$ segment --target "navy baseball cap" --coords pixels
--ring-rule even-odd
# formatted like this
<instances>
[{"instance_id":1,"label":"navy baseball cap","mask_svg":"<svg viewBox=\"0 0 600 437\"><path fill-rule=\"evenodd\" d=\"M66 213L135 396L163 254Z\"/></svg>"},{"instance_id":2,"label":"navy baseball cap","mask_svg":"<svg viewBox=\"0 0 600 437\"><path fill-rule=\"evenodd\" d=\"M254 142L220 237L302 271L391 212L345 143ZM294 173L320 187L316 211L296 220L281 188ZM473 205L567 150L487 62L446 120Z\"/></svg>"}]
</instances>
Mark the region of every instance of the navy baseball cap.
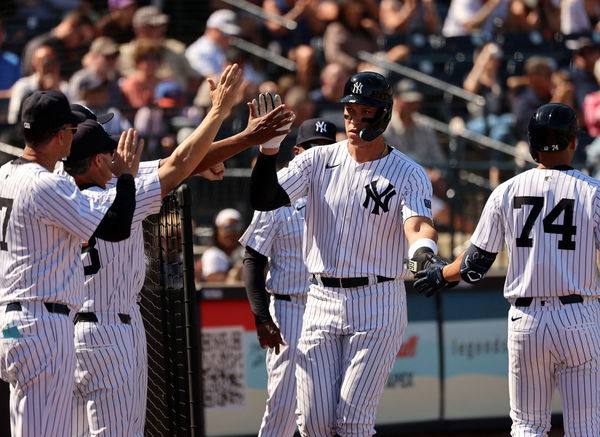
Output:
<instances>
[{"instance_id":1,"label":"navy baseball cap","mask_svg":"<svg viewBox=\"0 0 600 437\"><path fill-rule=\"evenodd\" d=\"M72 111L67 98L62 92L55 90L49 90L45 91L36 91L26 98L22 105L21 117L22 125L25 130L38 132L51 131L58 129L69 123L75 126L84 121L85 117Z\"/></svg>"},{"instance_id":2,"label":"navy baseball cap","mask_svg":"<svg viewBox=\"0 0 600 437\"><path fill-rule=\"evenodd\" d=\"M336 143L336 137L337 129L334 123L320 118L313 118L305 121L299 126L296 143L298 146L302 146L307 143L307 145L312 146L315 141L325 141L328 143Z\"/></svg>"},{"instance_id":3,"label":"navy baseball cap","mask_svg":"<svg viewBox=\"0 0 600 437\"><path fill-rule=\"evenodd\" d=\"M107 133L97 121L91 120L87 120L80 124L77 131L74 136L70 154L66 159L67 162L75 162L92 156L101 153L113 153L117 147L118 143Z\"/></svg>"},{"instance_id":4,"label":"navy baseball cap","mask_svg":"<svg viewBox=\"0 0 600 437\"><path fill-rule=\"evenodd\" d=\"M114 118L114 113L108 113L103 115L97 116L91 109L84 105L78 104L71 104L70 106L71 110L79 115L83 115L87 120L92 120L96 121L101 124L105 124Z\"/></svg>"}]
</instances>

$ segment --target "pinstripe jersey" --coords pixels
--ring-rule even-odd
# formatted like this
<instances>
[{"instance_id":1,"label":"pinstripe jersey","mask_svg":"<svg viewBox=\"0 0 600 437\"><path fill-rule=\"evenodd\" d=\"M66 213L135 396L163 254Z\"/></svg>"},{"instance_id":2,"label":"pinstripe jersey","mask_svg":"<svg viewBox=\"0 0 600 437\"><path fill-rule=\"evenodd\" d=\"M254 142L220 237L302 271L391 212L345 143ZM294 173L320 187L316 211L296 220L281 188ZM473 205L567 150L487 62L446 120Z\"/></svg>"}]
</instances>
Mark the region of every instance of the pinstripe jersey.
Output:
<instances>
[{"instance_id":1,"label":"pinstripe jersey","mask_svg":"<svg viewBox=\"0 0 600 437\"><path fill-rule=\"evenodd\" d=\"M72 178L55 174L38 164L19 159L6 164L0 168L0 218L1 222L0 263L0 305L15 301L36 300L66 304L76 309L83 303L82 285L83 281L83 271L79 258L81 241L89 239L114 200L115 190L106 191L102 195L91 198L80 192Z\"/></svg>"},{"instance_id":2,"label":"pinstripe jersey","mask_svg":"<svg viewBox=\"0 0 600 437\"><path fill-rule=\"evenodd\" d=\"M403 231L403 222L413 216L423 216L431 218L432 187L427 175L420 166L400 152L394 149L383 158L363 163L356 162L348 152L347 139L335 144L311 148L291 161L289 166L278 173L279 182L293 201L308 195L304 244L304 257L310 273L336 277L354 277L372 275L402 278L410 276L404 265L408 244Z\"/></svg>"},{"instance_id":3,"label":"pinstripe jersey","mask_svg":"<svg viewBox=\"0 0 600 437\"><path fill-rule=\"evenodd\" d=\"M599 296L596 252L600 247L600 182L576 170L535 169L527 171L507 181L496 188L487 201L478 225L471 239L474 245L486 251L497 253L506 245L508 251L509 265L504 290L505 297L550 297L573 294Z\"/></svg>"},{"instance_id":4,"label":"pinstripe jersey","mask_svg":"<svg viewBox=\"0 0 600 437\"><path fill-rule=\"evenodd\" d=\"M129 313L133 304L137 302L137 295L142 288L145 277L144 245L142 221L150 215L158 213L162 204L161 188L157 170L159 161L141 162L139 172L135 179L136 187L136 206L133 217L130 237L120 242L113 242L97 239L91 252L85 248L82 257L84 266L89 267L95 265L93 252L94 248L98 257L96 272L85 276L85 288L86 300L81 311L89 312L110 311ZM98 187L94 187L84 191L92 191L95 195L106 191ZM107 185L107 188L116 184L117 178L113 178Z\"/></svg>"},{"instance_id":5,"label":"pinstripe jersey","mask_svg":"<svg viewBox=\"0 0 600 437\"><path fill-rule=\"evenodd\" d=\"M309 288L308 273L301 252L304 223L304 216L306 204L306 198L301 198L290 207L282 207L272 211L256 211L251 223L239 240L242 245L250 247L270 259L266 283L266 288L270 293L283 294L294 294L306 292Z\"/></svg>"}]
</instances>

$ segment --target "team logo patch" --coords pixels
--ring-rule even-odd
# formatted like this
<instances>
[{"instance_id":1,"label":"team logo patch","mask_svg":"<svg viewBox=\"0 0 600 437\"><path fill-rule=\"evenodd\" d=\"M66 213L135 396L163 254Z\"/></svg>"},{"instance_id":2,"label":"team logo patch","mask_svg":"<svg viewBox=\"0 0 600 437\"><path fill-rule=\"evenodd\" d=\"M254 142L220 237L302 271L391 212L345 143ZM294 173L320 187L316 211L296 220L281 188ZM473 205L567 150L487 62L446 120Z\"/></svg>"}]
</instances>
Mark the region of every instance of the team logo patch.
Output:
<instances>
[{"instance_id":1,"label":"team logo patch","mask_svg":"<svg viewBox=\"0 0 600 437\"><path fill-rule=\"evenodd\" d=\"M326 123L323 121L317 121L315 125L315 131L321 133L326 133L327 131Z\"/></svg>"},{"instance_id":2,"label":"team logo patch","mask_svg":"<svg viewBox=\"0 0 600 437\"><path fill-rule=\"evenodd\" d=\"M366 193L366 197L363 203L363 207L368 209L371 200L375 201L371 213L377 215L380 213L380 208L385 212L389 212L389 203L392 197L397 194L394 187L391 183L380 193L378 191L376 185L378 180L374 180L369 184L365 186Z\"/></svg>"},{"instance_id":3,"label":"team logo patch","mask_svg":"<svg viewBox=\"0 0 600 437\"><path fill-rule=\"evenodd\" d=\"M362 92L363 84L359 82L355 82L353 86L352 94L362 94Z\"/></svg>"},{"instance_id":4,"label":"team logo patch","mask_svg":"<svg viewBox=\"0 0 600 437\"><path fill-rule=\"evenodd\" d=\"M432 205L431 207L431 200L429 199L424 199L424 201L423 201L426 208L431 209Z\"/></svg>"}]
</instances>

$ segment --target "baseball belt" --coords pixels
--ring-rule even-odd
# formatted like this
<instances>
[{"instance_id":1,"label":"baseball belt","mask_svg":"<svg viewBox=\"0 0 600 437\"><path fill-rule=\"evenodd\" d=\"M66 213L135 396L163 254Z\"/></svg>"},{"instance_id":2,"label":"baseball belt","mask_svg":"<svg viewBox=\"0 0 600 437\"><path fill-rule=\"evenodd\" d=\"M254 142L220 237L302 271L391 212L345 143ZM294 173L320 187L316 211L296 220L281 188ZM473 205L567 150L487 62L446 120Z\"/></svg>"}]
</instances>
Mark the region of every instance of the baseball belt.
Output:
<instances>
[{"instance_id":1,"label":"baseball belt","mask_svg":"<svg viewBox=\"0 0 600 437\"><path fill-rule=\"evenodd\" d=\"M93 312L80 312L75 315L73 323L76 324L80 322L87 322L98 323L98 319L97 315ZM118 317L123 324L131 324L131 315L123 313L117 313Z\"/></svg>"},{"instance_id":2,"label":"baseball belt","mask_svg":"<svg viewBox=\"0 0 600 437\"><path fill-rule=\"evenodd\" d=\"M583 296L576 294L570 294L572 295L560 296L558 297L559 301L563 304L567 305L568 304L580 303L584 301ZM520 297L515 300L514 306L519 307L529 307L533 301L534 297Z\"/></svg>"},{"instance_id":3,"label":"baseball belt","mask_svg":"<svg viewBox=\"0 0 600 437\"><path fill-rule=\"evenodd\" d=\"M70 311L67 305L55 303L44 302L44 306L45 306L48 312L58 314L65 315L69 315ZM7 304L5 312L16 311L22 311L22 306L20 302L13 302L8 304Z\"/></svg>"},{"instance_id":4,"label":"baseball belt","mask_svg":"<svg viewBox=\"0 0 600 437\"><path fill-rule=\"evenodd\" d=\"M364 286L369 285L369 277L356 277L342 278L326 277L320 276L318 279L317 276L313 274L310 282L315 285L319 285L319 282L323 284L323 286L335 288L350 288ZM376 283L379 283L393 280L395 278L390 278L378 275L376 277Z\"/></svg>"}]
</instances>

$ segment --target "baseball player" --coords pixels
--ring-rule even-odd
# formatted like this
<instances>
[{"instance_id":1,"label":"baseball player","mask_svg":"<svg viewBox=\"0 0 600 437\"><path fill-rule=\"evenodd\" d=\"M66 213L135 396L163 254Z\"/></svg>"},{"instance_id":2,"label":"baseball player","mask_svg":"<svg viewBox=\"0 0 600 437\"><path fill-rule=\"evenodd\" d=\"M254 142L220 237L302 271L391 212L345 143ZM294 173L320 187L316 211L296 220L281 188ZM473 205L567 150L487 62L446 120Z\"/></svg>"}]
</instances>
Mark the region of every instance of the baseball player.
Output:
<instances>
[{"instance_id":1,"label":"baseball player","mask_svg":"<svg viewBox=\"0 0 600 437\"><path fill-rule=\"evenodd\" d=\"M98 238L83 249L83 262L87 269L85 284L87 299L82 309L75 317L75 327L77 354L75 405L73 416L75 435L88 435L143 436L145 419L147 380L147 356L144 329L137 301L145 276L142 220L149 215L159 212L162 198L192 172L208 164L199 162L204 158L212 163L217 156L227 158L228 154L240 147L228 139L213 144L211 157L207 158L208 147L237 95L240 79L239 68L231 65L222 75L219 86L213 93L213 106L200 126L167 159L142 163L136 178L136 206L130 238L115 245ZM113 185L114 179L107 182L111 175L100 171L103 147L93 147L97 137L91 131L84 130L74 143L73 151L65 163L65 170L74 175L79 186L87 191L103 192L102 187ZM244 133L243 144L270 139L283 124L288 124L289 113L280 108L263 117L249 119L250 130Z\"/></svg>"},{"instance_id":2,"label":"baseball player","mask_svg":"<svg viewBox=\"0 0 600 437\"><path fill-rule=\"evenodd\" d=\"M462 280L474 284L483 277L504 245L508 251L509 265L503 293L511 305L508 316L509 387L512 426L511 435L515 437L547 436L550 428L552 394L557 386L562 398L564 431L567 436L587 437L600 436L600 309L596 251L600 249L600 182L570 167L576 147L577 116L573 109L563 104L547 104L537 108L528 125L530 151L538 166L510 179L496 188L488 199L468 249L449 265L438 262L415 274L415 287L429 295L448 281Z\"/></svg>"},{"instance_id":3,"label":"baseball player","mask_svg":"<svg viewBox=\"0 0 600 437\"><path fill-rule=\"evenodd\" d=\"M258 340L262 348L268 348L266 359L268 378L268 398L258 437L279 437L292 436L296 428L295 420L296 398L296 353L309 286L308 275L302 254L302 240L306 198L301 198L292 205L266 212L256 212L250 225L240 239L240 243L246 248L243 264L244 282L256 323ZM334 143L336 139L336 126L327 120L315 118L304 121L299 128L296 145L293 149L294 155L299 155L314 146ZM266 283L264 273L268 264Z\"/></svg>"},{"instance_id":4,"label":"baseball player","mask_svg":"<svg viewBox=\"0 0 600 437\"><path fill-rule=\"evenodd\" d=\"M135 201L132 173L136 171L141 150L137 153L122 138L111 169L120 176L117 190L111 190L93 198L81 194L71 178L52 173L57 161L69 153L74 132L80 120L70 109L67 98L59 91L36 91L24 101L21 117L26 145L22 156L0 167L0 218L2 222L0 246L0 375L10 386L11 432L13 437L30 436L69 436L71 429L72 376L74 368L73 328L72 315L83 304L83 272L79 255L82 240L89 240L94 233L101 231L111 238L118 239L128 235Z\"/></svg>"},{"instance_id":5,"label":"baseball player","mask_svg":"<svg viewBox=\"0 0 600 437\"><path fill-rule=\"evenodd\" d=\"M403 265L403 257L437 252L437 235L431 220L432 187L422 167L385 143L381 135L389 122L392 108L392 90L386 79L378 73L362 72L352 76L346 84L342 99L347 139L334 144L310 149L291 161L290 166L275 174L276 149L262 146L251 180L251 202L256 210L272 210L306 196L306 226L303 251L311 282L298 349L299 353L297 369L298 425L302 436L320 437L341 436L365 437L373 435L376 409L386 381L400 346L403 332L407 322L405 292L403 280L410 273Z\"/></svg>"}]
</instances>

